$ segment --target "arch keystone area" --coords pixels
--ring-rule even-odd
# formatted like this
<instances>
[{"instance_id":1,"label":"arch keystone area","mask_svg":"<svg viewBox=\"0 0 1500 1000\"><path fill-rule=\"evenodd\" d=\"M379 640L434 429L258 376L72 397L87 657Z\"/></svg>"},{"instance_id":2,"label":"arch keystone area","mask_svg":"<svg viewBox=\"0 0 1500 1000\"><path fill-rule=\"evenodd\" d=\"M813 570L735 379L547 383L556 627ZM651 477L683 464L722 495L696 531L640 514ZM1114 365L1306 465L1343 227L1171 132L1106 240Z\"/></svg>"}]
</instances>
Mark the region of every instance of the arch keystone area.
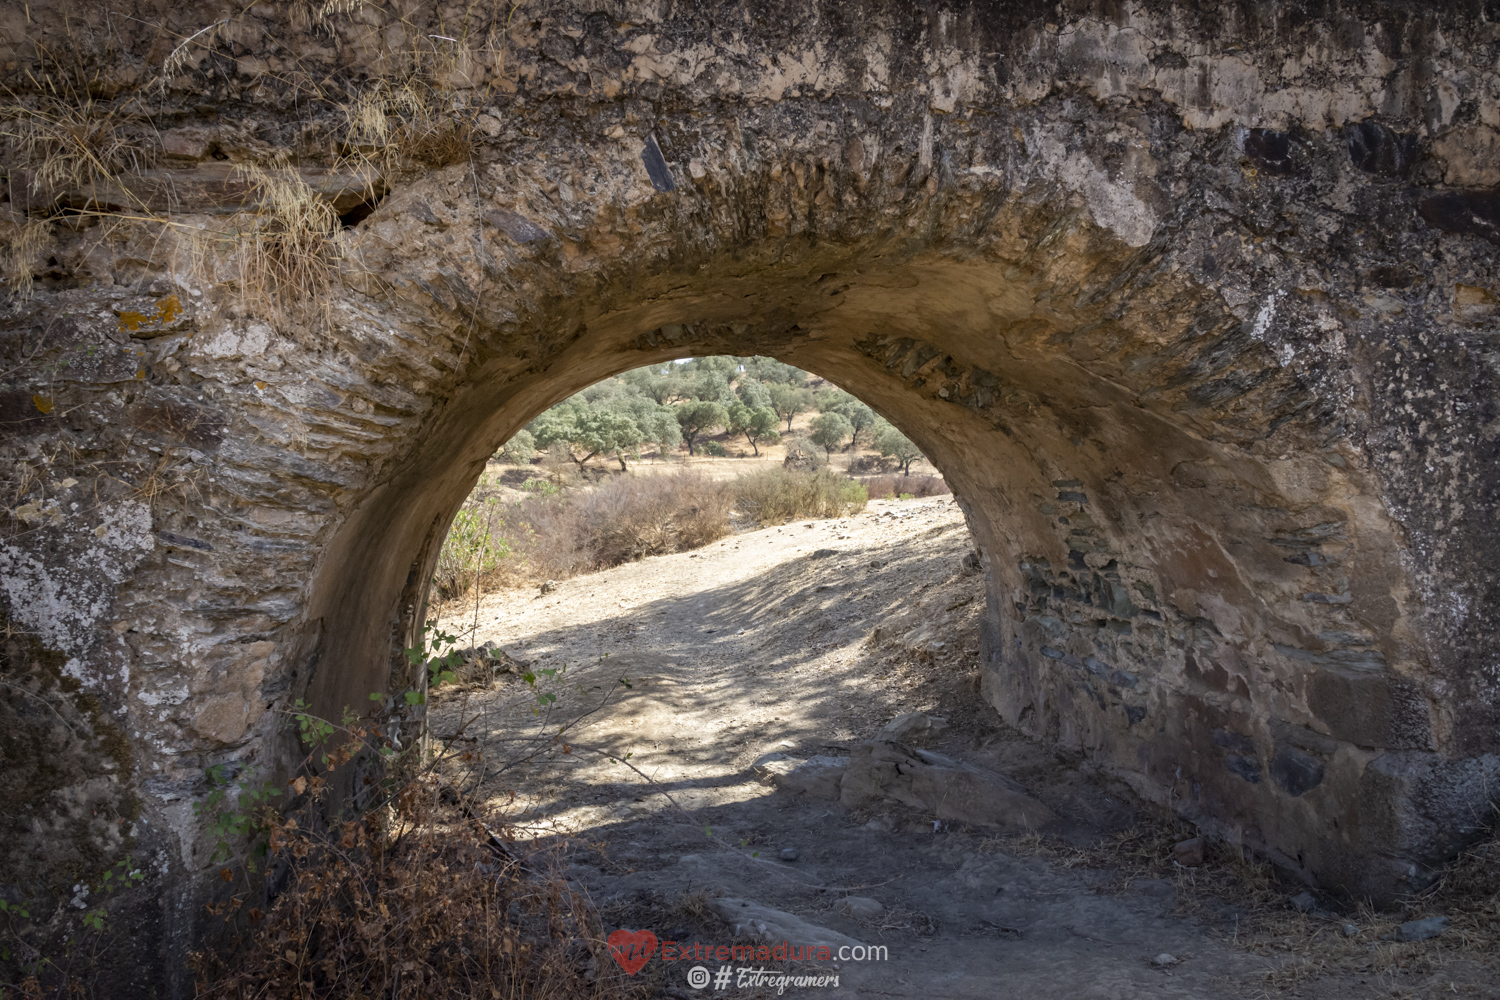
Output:
<instances>
[{"instance_id":1,"label":"arch keystone area","mask_svg":"<svg viewBox=\"0 0 1500 1000\"><path fill-rule=\"evenodd\" d=\"M0 541L6 620L3 702L8 814L0 882L38 892L130 852L149 859L156 894L139 908L141 982L174 965L193 939L213 840L193 811L210 764L277 774L285 759L280 712L302 697L327 714L410 683L402 661L445 528L496 447L545 407L620 370L693 354L769 355L828 377L896 422L946 474L982 553L988 598L982 637L982 695L1005 720L1124 779L1141 795L1330 889L1385 901L1417 887L1479 831L1500 775L1496 395L1500 217L1493 17L1403 4L1330 3L1322 16L1228 4L946 3L579 5L537 0L509 15L468 14L461 33L434 7L396 18L370 6L334 22L255 6L179 52L175 42L219 21L218 8L61 4L3 29L19 122L61 105L22 82L22 69L68 74L38 53L71 46L94 97L69 96L139 151L58 175L13 140L7 228L14 294L0 313L0 419L8 513ZM275 177L340 222L279 275L255 266L245 233L276 216ZM350 136L349 108L392 80L427 87L437 120L379 145ZM404 40L441 34L459 49L440 57Z\"/></svg>"}]
</instances>

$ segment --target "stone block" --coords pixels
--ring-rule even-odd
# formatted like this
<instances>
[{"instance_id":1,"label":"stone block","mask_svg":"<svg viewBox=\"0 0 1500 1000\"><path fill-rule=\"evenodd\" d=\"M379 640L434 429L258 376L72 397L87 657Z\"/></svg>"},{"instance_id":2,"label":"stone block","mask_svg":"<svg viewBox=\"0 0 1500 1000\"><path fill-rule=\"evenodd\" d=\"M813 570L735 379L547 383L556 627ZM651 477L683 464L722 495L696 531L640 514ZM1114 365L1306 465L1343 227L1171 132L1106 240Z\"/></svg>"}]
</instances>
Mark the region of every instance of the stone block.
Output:
<instances>
[{"instance_id":1,"label":"stone block","mask_svg":"<svg viewBox=\"0 0 1500 1000\"><path fill-rule=\"evenodd\" d=\"M759 775L777 787L788 791L805 793L814 797L831 800L839 797L840 784L848 762L843 758L828 756L816 756L800 762L775 753L757 761L754 768Z\"/></svg>"},{"instance_id":2,"label":"stone block","mask_svg":"<svg viewBox=\"0 0 1500 1000\"><path fill-rule=\"evenodd\" d=\"M1046 806L1029 795L1018 783L1000 774L960 762L946 756L887 740L874 740L855 748L841 782L840 802L848 808L869 807L892 801L936 819L1024 833L1051 825L1057 816Z\"/></svg>"}]
</instances>

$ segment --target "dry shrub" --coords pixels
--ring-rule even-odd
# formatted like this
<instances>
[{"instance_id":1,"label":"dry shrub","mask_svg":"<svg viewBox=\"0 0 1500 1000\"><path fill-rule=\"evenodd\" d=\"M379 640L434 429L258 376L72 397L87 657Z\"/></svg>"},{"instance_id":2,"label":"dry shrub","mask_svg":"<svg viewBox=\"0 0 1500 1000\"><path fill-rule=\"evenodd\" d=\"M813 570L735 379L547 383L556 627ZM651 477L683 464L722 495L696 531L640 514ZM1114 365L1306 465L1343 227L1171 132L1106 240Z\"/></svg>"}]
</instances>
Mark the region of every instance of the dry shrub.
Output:
<instances>
[{"instance_id":1,"label":"dry shrub","mask_svg":"<svg viewBox=\"0 0 1500 1000\"><path fill-rule=\"evenodd\" d=\"M543 480L533 480L525 499L507 504L475 493L456 517L439 559L439 572L435 581L440 599L452 599L477 584L485 588L564 578L643 558L701 547L729 533L733 498L724 485L696 472L685 471L669 476L618 476L590 489L563 491Z\"/></svg>"},{"instance_id":2,"label":"dry shrub","mask_svg":"<svg viewBox=\"0 0 1500 1000\"><path fill-rule=\"evenodd\" d=\"M672 476L620 477L579 497L574 505L596 569L650 556L697 548L721 538L730 532L729 516L734 501L722 484L696 473L684 471Z\"/></svg>"},{"instance_id":3,"label":"dry shrub","mask_svg":"<svg viewBox=\"0 0 1500 1000\"><path fill-rule=\"evenodd\" d=\"M502 527L502 512L498 498L470 499L456 514L440 551L433 579L439 600L449 600L465 592L479 581L491 577L501 570L511 553L510 543L498 529Z\"/></svg>"},{"instance_id":4,"label":"dry shrub","mask_svg":"<svg viewBox=\"0 0 1500 1000\"><path fill-rule=\"evenodd\" d=\"M421 782L398 800L399 830L381 830L377 823L350 821L322 836L284 828L273 833L276 856L284 860L269 876L281 885L265 911L217 905L238 933L221 950L193 956L199 997L206 1000L264 998L520 998L596 998L622 995L594 920L560 876L530 873L483 824L435 804L438 788ZM592 982L585 974L591 964L601 973Z\"/></svg>"},{"instance_id":5,"label":"dry shrub","mask_svg":"<svg viewBox=\"0 0 1500 1000\"><path fill-rule=\"evenodd\" d=\"M862 484L824 468L814 472L800 472L783 467L750 474L736 479L729 484L739 510L762 525L778 524L802 518L840 517L863 510L869 494Z\"/></svg>"},{"instance_id":6,"label":"dry shrub","mask_svg":"<svg viewBox=\"0 0 1500 1000\"><path fill-rule=\"evenodd\" d=\"M621 996L622 977L611 967L597 917L556 871L555 858L522 855L499 813L480 814L458 790L468 766L487 766L473 751L453 749L460 733L429 747L417 740L400 749L389 733L390 716L356 717L346 709L343 726L304 713L294 716L306 754L288 788L294 797L283 810L271 783L256 791L253 774L241 774L240 795L230 797L224 778L209 777L216 790L201 805L221 839L214 856L225 858L220 896L205 907L217 924L208 949L191 955L198 996L208 1000L502 998L608 998ZM345 790L363 774L360 793L350 802ZM532 753L550 752L550 737ZM427 661L429 672L445 657Z\"/></svg>"},{"instance_id":7,"label":"dry shrub","mask_svg":"<svg viewBox=\"0 0 1500 1000\"><path fill-rule=\"evenodd\" d=\"M569 577L644 558L702 547L730 533L734 510L764 525L804 518L838 517L863 509L868 497L862 484L826 470L804 473L775 468L719 483L693 470L658 476L616 476L591 489L562 489L543 479L530 480L525 499L504 504L482 487L473 494L456 517L439 557L434 583L440 601L453 600L474 588L485 590Z\"/></svg>"},{"instance_id":8,"label":"dry shrub","mask_svg":"<svg viewBox=\"0 0 1500 1000\"><path fill-rule=\"evenodd\" d=\"M884 475L869 478L862 481L871 499L905 495L924 497L946 495L952 492L942 477L932 476Z\"/></svg>"}]
</instances>

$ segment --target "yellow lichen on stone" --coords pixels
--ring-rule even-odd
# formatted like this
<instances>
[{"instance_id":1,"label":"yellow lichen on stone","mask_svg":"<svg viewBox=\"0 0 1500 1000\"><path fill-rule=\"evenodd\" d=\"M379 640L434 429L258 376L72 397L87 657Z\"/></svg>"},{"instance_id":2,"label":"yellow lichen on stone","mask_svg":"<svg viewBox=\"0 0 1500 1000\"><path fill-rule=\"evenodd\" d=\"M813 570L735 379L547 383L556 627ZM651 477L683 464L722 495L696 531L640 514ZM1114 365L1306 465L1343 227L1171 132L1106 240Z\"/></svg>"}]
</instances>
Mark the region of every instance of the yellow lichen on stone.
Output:
<instances>
[{"instance_id":1,"label":"yellow lichen on stone","mask_svg":"<svg viewBox=\"0 0 1500 1000\"><path fill-rule=\"evenodd\" d=\"M182 314L183 308L176 295L169 295L158 303L152 316L135 310L123 310L118 313L119 328L124 332L135 333L144 326L164 326L170 324Z\"/></svg>"},{"instance_id":2,"label":"yellow lichen on stone","mask_svg":"<svg viewBox=\"0 0 1500 1000\"><path fill-rule=\"evenodd\" d=\"M118 314L119 329L126 332L136 332L148 319L144 314L130 310Z\"/></svg>"}]
</instances>

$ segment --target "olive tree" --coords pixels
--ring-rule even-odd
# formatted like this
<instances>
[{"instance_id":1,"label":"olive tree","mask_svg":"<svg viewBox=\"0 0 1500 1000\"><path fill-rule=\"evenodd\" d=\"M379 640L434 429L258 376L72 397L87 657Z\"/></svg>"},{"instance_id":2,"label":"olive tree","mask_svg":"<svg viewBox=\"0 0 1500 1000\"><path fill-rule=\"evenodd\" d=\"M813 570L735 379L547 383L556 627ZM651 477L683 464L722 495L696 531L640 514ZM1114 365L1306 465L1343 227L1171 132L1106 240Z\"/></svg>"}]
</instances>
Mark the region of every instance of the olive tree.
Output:
<instances>
[{"instance_id":1,"label":"olive tree","mask_svg":"<svg viewBox=\"0 0 1500 1000\"><path fill-rule=\"evenodd\" d=\"M811 440L826 451L830 458L833 451L842 447L846 438L853 434L853 427L849 420L838 412L828 412L822 414L813 421L811 427Z\"/></svg>"},{"instance_id":2,"label":"olive tree","mask_svg":"<svg viewBox=\"0 0 1500 1000\"><path fill-rule=\"evenodd\" d=\"M769 444L779 440L779 435L776 430L778 423L777 414L768 407L751 407L744 404L736 404L728 409L728 429L735 434L743 434L751 445L755 455L759 456L758 443L763 441Z\"/></svg>"},{"instance_id":3,"label":"olive tree","mask_svg":"<svg viewBox=\"0 0 1500 1000\"><path fill-rule=\"evenodd\" d=\"M699 438L717 428L726 426L729 419L729 413L724 406L714 401L699 400L680 404L674 409L683 439L687 445L690 455L696 454L695 446Z\"/></svg>"},{"instance_id":4,"label":"olive tree","mask_svg":"<svg viewBox=\"0 0 1500 1000\"><path fill-rule=\"evenodd\" d=\"M915 443L894 426L882 420L875 430L873 436L875 446L883 456L895 458L902 468L903 474L909 476L912 463L925 457Z\"/></svg>"},{"instance_id":5,"label":"olive tree","mask_svg":"<svg viewBox=\"0 0 1500 1000\"><path fill-rule=\"evenodd\" d=\"M786 429L789 434L794 416L813 408L813 395L810 390L786 384L767 385L767 394L769 398L769 404L778 417L786 421Z\"/></svg>"},{"instance_id":6,"label":"olive tree","mask_svg":"<svg viewBox=\"0 0 1500 1000\"><path fill-rule=\"evenodd\" d=\"M641 429L630 416L610 409L584 406L562 406L549 411L533 422L532 428L538 447L547 448L558 442L566 444L570 458L582 469L596 455L613 453L618 456L622 469L626 468L624 455L626 451L639 445L643 439Z\"/></svg>"}]
</instances>

